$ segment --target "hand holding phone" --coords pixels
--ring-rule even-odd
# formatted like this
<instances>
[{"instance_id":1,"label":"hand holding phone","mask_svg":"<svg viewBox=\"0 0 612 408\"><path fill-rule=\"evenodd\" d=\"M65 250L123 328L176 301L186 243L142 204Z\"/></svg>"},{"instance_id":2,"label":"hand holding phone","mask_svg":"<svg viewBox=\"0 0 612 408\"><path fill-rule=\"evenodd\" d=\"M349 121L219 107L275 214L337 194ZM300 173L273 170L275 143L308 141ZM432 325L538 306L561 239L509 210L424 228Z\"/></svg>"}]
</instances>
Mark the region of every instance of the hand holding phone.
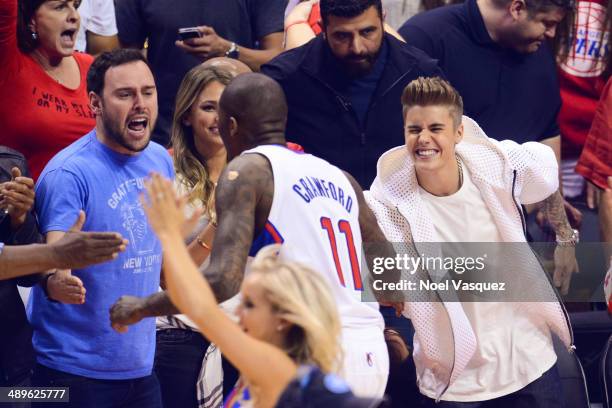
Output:
<instances>
[{"instance_id":1,"label":"hand holding phone","mask_svg":"<svg viewBox=\"0 0 612 408\"><path fill-rule=\"evenodd\" d=\"M181 36L181 40L176 41L175 45L187 53L203 61L214 57L223 56L238 58L239 52L238 47L236 44L221 37L216 33L213 27L207 26L200 26L196 27L186 27L179 30L179 36ZM233 52L235 56L230 55Z\"/></svg>"},{"instance_id":2,"label":"hand holding phone","mask_svg":"<svg viewBox=\"0 0 612 408\"><path fill-rule=\"evenodd\" d=\"M178 35L180 39L180 40L184 41L188 39L198 38L202 37L202 34L198 28L199 27L185 27L183 28L179 28L178 31Z\"/></svg>"}]
</instances>

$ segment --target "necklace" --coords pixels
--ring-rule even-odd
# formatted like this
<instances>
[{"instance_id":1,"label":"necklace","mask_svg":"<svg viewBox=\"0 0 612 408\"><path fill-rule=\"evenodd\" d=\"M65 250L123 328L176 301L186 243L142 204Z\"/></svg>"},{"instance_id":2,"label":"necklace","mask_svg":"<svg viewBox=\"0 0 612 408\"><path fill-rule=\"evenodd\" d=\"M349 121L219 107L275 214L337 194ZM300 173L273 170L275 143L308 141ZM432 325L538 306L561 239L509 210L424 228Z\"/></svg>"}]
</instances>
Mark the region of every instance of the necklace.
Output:
<instances>
[{"instance_id":1,"label":"necklace","mask_svg":"<svg viewBox=\"0 0 612 408\"><path fill-rule=\"evenodd\" d=\"M463 183L463 173L462 164L458 156L456 154L456 161L458 166L459 172L459 187L460 189Z\"/></svg>"}]
</instances>

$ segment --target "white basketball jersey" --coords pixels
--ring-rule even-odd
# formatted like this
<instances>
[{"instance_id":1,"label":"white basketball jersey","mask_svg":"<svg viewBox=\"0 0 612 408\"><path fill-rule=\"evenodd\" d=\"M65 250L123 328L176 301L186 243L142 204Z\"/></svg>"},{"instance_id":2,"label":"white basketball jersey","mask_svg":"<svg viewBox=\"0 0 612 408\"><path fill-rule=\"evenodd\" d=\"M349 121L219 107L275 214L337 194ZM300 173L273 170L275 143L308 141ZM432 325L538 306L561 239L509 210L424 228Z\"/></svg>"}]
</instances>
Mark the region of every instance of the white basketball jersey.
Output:
<instances>
[{"instance_id":1,"label":"white basketball jersey","mask_svg":"<svg viewBox=\"0 0 612 408\"><path fill-rule=\"evenodd\" d=\"M354 189L341 170L325 161L309 154L300 153L278 145L264 145L244 152L243 154L260 154L266 157L271 164L274 180L274 192L272 205L264 231L254 242L251 255L264 246L273 243L282 243L282 258L301 263L320 273L327 279L337 304L343 327L347 328L370 327L382 330L384 325L377 303L360 301L364 283L361 277L362 240L359 224L359 207Z\"/></svg>"}]
</instances>

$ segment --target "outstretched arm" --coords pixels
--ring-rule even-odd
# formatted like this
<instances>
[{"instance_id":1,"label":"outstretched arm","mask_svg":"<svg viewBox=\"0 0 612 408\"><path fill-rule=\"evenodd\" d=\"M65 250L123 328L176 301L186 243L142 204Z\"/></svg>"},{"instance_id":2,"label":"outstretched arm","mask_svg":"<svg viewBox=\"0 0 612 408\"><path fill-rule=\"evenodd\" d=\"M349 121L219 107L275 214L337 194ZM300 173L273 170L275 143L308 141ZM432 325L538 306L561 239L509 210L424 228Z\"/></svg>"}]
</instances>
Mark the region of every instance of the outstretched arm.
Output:
<instances>
[{"instance_id":1,"label":"outstretched arm","mask_svg":"<svg viewBox=\"0 0 612 408\"><path fill-rule=\"evenodd\" d=\"M188 315L197 325L200 331L212 342L219 346L223 353L239 370L249 383L260 388L268 398L276 399L297 371L295 365L287 355L279 349L271 345L253 338L245 333L218 308L214 293L193 262L181 238L179 221L182 216L182 209L177 206L171 182L155 174L151 181L147 182L147 190L150 203L143 200L143 206L151 224L162 244L164 257L164 268L166 272L167 292L180 311ZM245 215L241 223L252 224ZM241 266L238 260L230 265ZM227 187L226 193L231 193L231 187ZM244 231L250 230L246 225Z\"/></svg>"},{"instance_id":2,"label":"outstretched arm","mask_svg":"<svg viewBox=\"0 0 612 408\"><path fill-rule=\"evenodd\" d=\"M218 220L218 225L213 244L210 263L204 274L211 286L219 302L226 300L238 293L243 277L249 250L252 244L256 228L256 208L267 184L265 179L272 177L271 170L266 159L259 155L250 155L237 157L226 167L219 180L216 196L216 209ZM262 229L264 221L260 220L258 230Z\"/></svg>"},{"instance_id":3,"label":"outstretched arm","mask_svg":"<svg viewBox=\"0 0 612 408\"><path fill-rule=\"evenodd\" d=\"M210 264L203 273L207 279L218 301L222 302L237 294L243 278L245 265L255 232L262 230L267 218L273 193L273 177L269 163L264 157L256 154L249 154L235 159L228 165L220 177L216 192L216 209L218 221L218 227L213 241ZM125 330L124 325L135 323L146 317L150 317L176 314L178 311L165 292L159 292L144 299L129 297L121 298L110 310L112 326L119 330Z\"/></svg>"},{"instance_id":4,"label":"outstretched arm","mask_svg":"<svg viewBox=\"0 0 612 408\"><path fill-rule=\"evenodd\" d=\"M81 212L77 221L73 227L59 239L49 244L34 244L14 247L10 246L4 247L0 256L0 280L7 279L56 268L82 268L89 265L104 262L116 258L117 254L125 249L127 242L118 233L79 232L85 220L84 212Z\"/></svg>"}]
</instances>

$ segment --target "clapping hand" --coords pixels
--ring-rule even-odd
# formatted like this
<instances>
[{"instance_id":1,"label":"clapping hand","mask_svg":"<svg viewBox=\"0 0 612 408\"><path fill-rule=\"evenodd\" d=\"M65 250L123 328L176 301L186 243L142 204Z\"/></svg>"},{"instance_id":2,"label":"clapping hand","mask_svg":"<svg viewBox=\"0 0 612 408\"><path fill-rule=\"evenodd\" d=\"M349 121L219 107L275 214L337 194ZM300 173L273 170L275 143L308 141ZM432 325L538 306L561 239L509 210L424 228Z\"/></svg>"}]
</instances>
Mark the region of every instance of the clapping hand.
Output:
<instances>
[{"instance_id":1,"label":"clapping hand","mask_svg":"<svg viewBox=\"0 0 612 408\"><path fill-rule=\"evenodd\" d=\"M0 184L0 207L8 214L11 219L11 225L13 230L17 230L25 221L27 214L33 207L35 195L34 190L34 183L32 179L27 177L23 177L19 168L15 167L11 169L12 179L13 180Z\"/></svg>"}]
</instances>

